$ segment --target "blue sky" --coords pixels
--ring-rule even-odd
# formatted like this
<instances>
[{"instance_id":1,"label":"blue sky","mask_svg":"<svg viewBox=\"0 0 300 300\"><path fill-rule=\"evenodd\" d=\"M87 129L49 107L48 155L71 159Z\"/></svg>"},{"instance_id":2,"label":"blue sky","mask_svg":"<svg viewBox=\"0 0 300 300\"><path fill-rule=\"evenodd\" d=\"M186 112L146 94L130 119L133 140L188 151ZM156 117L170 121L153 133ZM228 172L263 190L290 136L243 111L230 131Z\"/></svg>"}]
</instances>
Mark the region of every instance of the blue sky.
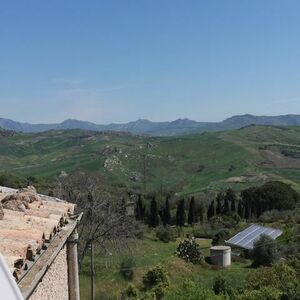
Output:
<instances>
[{"instance_id":1,"label":"blue sky","mask_svg":"<svg viewBox=\"0 0 300 300\"><path fill-rule=\"evenodd\" d=\"M141 118L157 121L172 120L185 117L201 121L217 121L236 114L274 115L291 113L300 114L300 1L286 0L193 0L97 0L93 1L61 0L42 1L22 0L3 0L0 7L0 116L28 122L56 122L68 118L76 118L100 123L125 122Z\"/></svg>"}]
</instances>

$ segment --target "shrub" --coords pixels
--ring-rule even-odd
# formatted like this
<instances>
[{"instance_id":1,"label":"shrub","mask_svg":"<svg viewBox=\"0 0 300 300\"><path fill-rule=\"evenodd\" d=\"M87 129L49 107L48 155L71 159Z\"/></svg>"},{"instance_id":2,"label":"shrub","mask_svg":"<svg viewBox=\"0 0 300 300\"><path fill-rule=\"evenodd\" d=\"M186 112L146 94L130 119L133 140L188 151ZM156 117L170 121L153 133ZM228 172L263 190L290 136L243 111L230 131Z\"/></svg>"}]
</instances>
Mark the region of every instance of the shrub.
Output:
<instances>
[{"instance_id":1,"label":"shrub","mask_svg":"<svg viewBox=\"0 0 300 300\"><path fill-rule=\"evenodd\" d=\"M157 299L161 299L165 294L170 285L170 282L168 274L164 267L163 267L159 265L149 270L143 277L143 283L146 290L149 290L155 294Z\"/></svg>"},{"instance_id":2,"label":"shrub","mask_svg":"<svg viewBox=\"0 0 300 300\"><path fill-rule=\"evenodd\" d=\"M289 256L287 260L287 264L292 268L294 269L298 277L300 278L300 250L298 253L293 255Z\"/></svg>"},{"instance_id":3,"label":"shrub","mask_svg":"<svg viewBox=\"0 0 300 300\"><path fill-rule=\"evenodd\" d=\"M146 228L145 226L137 223L135 227L135 229L134 234L136 238L142 240L144 239L144 235Z\"/></svg>"},{"instance_id":4,"label":"shrub","mask_svg":"<svg viewBox=\"0 0 300 300\"><path fill-rule=\"evenodd\" d=\"M170 282L169 281L169 277L167 272L163 266L159 265L155 267L150 269L143 277L143 283L146 289L150 289L155 286L161 284L165 284L163 285L169 286Z\"/></svg>"},{"instance_id":5,"label":"shrub","mask_svg":"<svg viewBox=\"0 0 300 300\"><path fill-rule=\"evenodd\" d=\"M296 242L297 238L296 233L293 226L291 225L286 225L284 229L282 234L278 239L278 243L283 245L287 244L291 244L295 242Z\"/></svg>"},{"instance_id":6,"label":"shrub","mask_svg":"<svg viewBox=\"0 0 300 300\"><path fill-rule=\"evenodd\" d=\"M231 291L232 289L230 285L226 279L221 275L219 275L215 278L213 286L213 290L216 295L221 294L231 294Z\"/></svg>"},{"instance_id":7,"label":"shrub","mask_svg":"<svg viewBox=\"0 0 300 300\"><path fill-rule=\"evenodd\" d=\"M120 265L120 272L123 277L128 280L132 280L134 275L135 262L133 258L131 257L127 257L123 259Z\"/></svg>"},{"instance_id":8,"label":"shrub","mask_svg":"<svg viewBox=\"0 0 300 300\"><path fill-rule=\"evenodd\" d=\"M236 228L238 225L241 219L239 215L236 213L232 213L232 212L225 215L220 215L212 217L209 221L210 224L213 229L232 228Z\"/></svg>"},{"instance_id":9,"label":"shrub","mask_svg":"<svg viewBox=\"0 0 300 300\"><path fill-rule=\"evenodd\" d=\"M178 232L176 228L173 228L169 226L164 227L160 226L162 227L157 228L156 233L156 237L160 240L166 243L170 242L171 241L175 241L178 236Z\"/></svg>"},{"instance_id":10,"label":"shrub","mask_svg":"<svg viewBox=\"0 0 300 300\"><path fill-rule=\"evenodd\" d=\"M200 226L194 227L193 232L193 236L196 238L212 238L212 237L215 232L210 226L205 224Z\"/></svg>"},{"instance_id":11,"label":"shrub","mask_svg":"<svg viewBox=\"0 0 300 300\"><path fill-rule=\"evenodd\" d=\"M258 240L254 242L254 247L251 253L252 259L253 257L254 263L253 261L254 266L269 266L273 264L277 259L278 258L276 241L274 240L270 237L266 235L262 234Z\"/></svg>"},{"instance_id":12,"label":"shrub","mask_svg":"<svg viewBox=\"0 0 300 300\"><path fill-rule=\"evenodd\" d=\"M0 176L0 184L1 186L5 186L13 188L20 188L25 186L27 182L26 181L25 179L12 174L6 173L1 173Z\"/></svg>"},{"instance_id":13,"label":"shrub","mask_svg":"<svg viewBox=\"0 0 300 300\"><path fill-rule=\"evenodd\" d=\"M179 243L178 247L177 248L177 256L183 259L187 262L193 262L191 263L196 264L200 263L203 257L201 252L199 244L197 244L194 238L190 238L192 239L187 239Z\"/></svg>"},{"instance_id":14,"label":"shrub","mask_svg":"<svg viewBox=\"0 0 300 300\"><path fill-rule=\"evenodd\" d=\"M256 290L260 291L266 288L268 288L279 291L283 295L283 299L299 299L300 293L300 288L299 279L297 276L296 270L291 267L285 263L279 263L271 267L262 267L258 269L254 272L250 274L247 280L246 290Z\"/></svg>"},{"instance_id":15,"label":"shrub","mask_svg":"<svg viewBox=\"0 0 300 300\"><path fill-rule=\"evenodd\" d=\"M126 289L122 292L121 298L122 300L131 299L137 299L138 294L138 290L137 289L133 284L129 284Z\"/></svg>"},{"instance_id":16,"label":"shrub","mask_svg":"<svg viewBox=\"0 0 300 300\"><path fill-rule=\"evenodd\" d=\"M186 281L183 285L176 288L171 291L164 299L165 300L218 300L225 300L225 298L221 295L215 295L212 290L207 289L195 284L194 282L190 282L186 283Z\"/></svg>"},{"instance_id":17,"label":"shrub","mask_svg":"<svg viewBox=\"0 0 300 300\"><path fill-rule=\"evenodd\" d=\"M247 290L242 294L236 297L238 298L235 299L240 300L280 300L282 296L282 292L274 288L270 287L265 287L259 290Z\"/></svg>"},{"instance_id":18,"label":"shrub","mask_svg":"<svg viewBox=\"0 0 300 300\"><path fill-rule=\"evenodd\" d=\"M278 289L280 282L279 284L279 279L275 273L273 268L265 267L261 267L254 271L254 272L250 273L247 279L246 289L254 290L258 290L262 288L267 286L272 287Z\"/></svg>"},{"instance_id":19,"label":"shrub","mask_svg":"<svg viewBox=\"0 0 300 300\"><path fill-rule=\"evenodd\" d=\"M281 256L285 258L295 255L298 253L300 253L300 243L295 242L295 243L284 244L279 246L280 256Z\"/></svg>"},{"instance_id":20,"label":"shrub","mask_svg":"<svg viewBox=\"0 0 300 300\"><path fill-rule=\"evenodd\" d=\"M287 210L281 211L274 209L273 210L265 211L259 218L260 221L264 223L272 223L280 221L289 222L294 222L292 221L296 220L296 210Z\"/></svg>"},{"instance_id":21,"label":"shrub","mask_svg":"<svg viewBox=\"0 0 300 300\"><path fill-rule=\"evenodd\" d=\"M228 229L222 229L220 230L214 234L212 240L212 244L213 246L218 245L223 245L225 244L225 240L228 239L230 234Z\"/></svg>"},{"instance_id":22,"label":"shrub","mask_svg":"<svg viewBox=\"0 0 300 300\"><path fill-rule=\"evenodd\" d=\"M145 293L139 300L157 300L156 294L152 291L149 291Z\"/></svg>"},{"instance_id":23,"label":"shrub","mask_svg":"<svg viewBox=\"0 0 300 300\"><path fill-rule=\"evenodd\" d=\"M275 265L274 265L273 269L277 276L279 281L279 287L285 297L285 299L299 299L300 297L300 282L295 269L294 269L287 264L285 263L280 263Z\"/></svg>"}]
</instances>

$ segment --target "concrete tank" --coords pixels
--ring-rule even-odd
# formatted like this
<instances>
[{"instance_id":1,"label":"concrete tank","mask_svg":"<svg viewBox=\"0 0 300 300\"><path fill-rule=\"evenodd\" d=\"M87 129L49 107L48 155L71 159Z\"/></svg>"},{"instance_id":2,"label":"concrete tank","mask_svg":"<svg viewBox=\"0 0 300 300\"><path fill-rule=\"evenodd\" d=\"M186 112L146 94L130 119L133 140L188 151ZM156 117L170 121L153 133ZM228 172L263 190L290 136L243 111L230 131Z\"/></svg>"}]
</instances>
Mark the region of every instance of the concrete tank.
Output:
<instances>
[{"instance_id":1,"label":"concrete tank","mask_svg":"<svg viewBox=\"0 0 300 300\"><path fill-rule=\"evenodd\" d=\"M218 266L226 267L231 265L231 247L227 246L214 246L210 248L210 253L211 263Z\"/></svg>"}]
</instances>

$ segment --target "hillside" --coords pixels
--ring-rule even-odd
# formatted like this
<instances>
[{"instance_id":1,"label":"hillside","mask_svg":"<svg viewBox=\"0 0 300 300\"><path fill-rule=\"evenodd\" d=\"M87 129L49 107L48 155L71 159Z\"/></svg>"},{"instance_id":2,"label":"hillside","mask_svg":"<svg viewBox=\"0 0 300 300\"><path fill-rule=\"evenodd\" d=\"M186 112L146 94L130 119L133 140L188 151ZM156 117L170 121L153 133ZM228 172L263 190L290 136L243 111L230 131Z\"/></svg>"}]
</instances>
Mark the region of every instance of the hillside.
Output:
<instances>
[{"instance_id":1,"label":"hillside","mask_svg":"<svg viewBox=\"0 0 300 300\"><path fill-rule=\"evenodd\" d=\"M82 168L100 172L109 184L114 184L139 190L154 191L160 190L187 193L195 193L209 189L220 189L231 185L237 190L253 185L260 184L266 181L276 179L282 180L292 184L296 189L300 190L300 127L249 126L238 130L171 137L150 137L111 132L107 133L77 130L59 131L50 131L39 133L0 137L0 163L2 171L19 175L40 177L52 179L62 171L69 172L78 168Z\"/></svg>"},{"instance_id":2,"label":"hillside","mask_svg":"<svg viewBox=\"0 0 300 300\"><path fill-rule=\"evenodd\" d=\"M7 130L0 127L0 136L5 137L10 136L12 136L16 133L15 132L11 130Z\"/></svg>"},{"instance_id":3,"label":"hillside","mask_svg":"<svg viewBox=\"0 0 300 300\"><path fill-rule=\"evenodd\" d=\"M153 122L144 119L122 124L116 124L100 125L89 122L70 119L64 121L60 123L52 124L34 124L17 122L9 119L0 118L0 125L5 129L28 133L38 132L42 132L50 130L63 130L78 129L96 131L105 131L128 132L136 134L145 134L155 136L171 136L183 134L189 134L207 132L215 132L236 129L251 125L293 126L300 125L300 115L265 116L255 116L247 114L246 115L234 116L221 122L199 122L187 119L180 119L170 122Z\"/></svg>"}]
</instances>

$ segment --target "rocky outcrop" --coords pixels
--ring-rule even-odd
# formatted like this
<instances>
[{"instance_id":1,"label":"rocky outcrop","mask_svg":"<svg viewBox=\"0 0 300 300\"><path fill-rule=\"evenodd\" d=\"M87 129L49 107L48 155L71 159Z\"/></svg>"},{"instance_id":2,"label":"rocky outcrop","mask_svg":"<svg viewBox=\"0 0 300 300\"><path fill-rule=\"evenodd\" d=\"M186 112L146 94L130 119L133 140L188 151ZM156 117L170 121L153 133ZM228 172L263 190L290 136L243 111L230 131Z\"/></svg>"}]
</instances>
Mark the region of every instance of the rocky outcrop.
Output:
<instances>
[{"instance_id":1,"label":"rocky outcrop","mask_svg":"<svg viewBox=\"0 0 300 300\"><path fill-rule=\"evenodd\" d=\"M29 206L29 203L31 203L35 201L39 201L41 200L37 193L35 188L32 186L28 186L27 188L23 188L21 189L17 192L13 194L8 195L4 198L2 200L2 204L3 208L12 210L16 211L20 211L24 212Z\"/></svg>"},{"instance_id":2,"label":"rocky outcrop","mask_svg":"<svg viewBox=\"0 0 300 300\"><path fill-rule=\"evenodd\" d=\"M117 165L121 165L121 162L117 156L113 155L113 156L107 158L104 163L104 168L108 169L109 171L113 171L114 167L119 166Z\"/></svg>"}]
</instances>

